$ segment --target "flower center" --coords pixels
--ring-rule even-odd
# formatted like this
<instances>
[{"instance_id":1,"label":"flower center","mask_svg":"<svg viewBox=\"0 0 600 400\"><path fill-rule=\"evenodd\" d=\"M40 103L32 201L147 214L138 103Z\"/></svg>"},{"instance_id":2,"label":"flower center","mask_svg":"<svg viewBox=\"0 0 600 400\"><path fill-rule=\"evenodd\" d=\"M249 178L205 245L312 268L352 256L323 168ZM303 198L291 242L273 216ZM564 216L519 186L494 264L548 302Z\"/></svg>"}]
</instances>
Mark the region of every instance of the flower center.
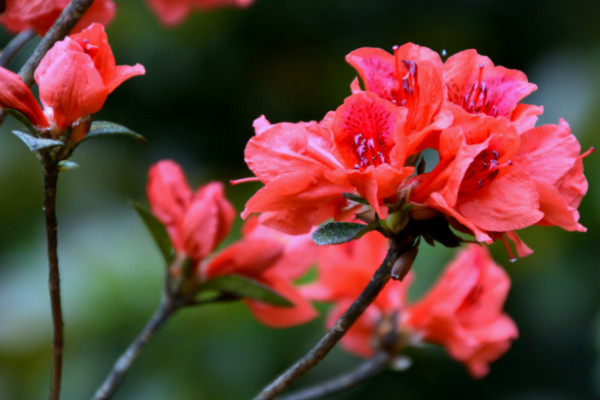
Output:
<instances>
[{"instance_id":1,"label":"flower center","mask_svg":"<svg viewBox=\"0 0 600 400\"><path fill-rule=\"evenodd\" d=\"M482 76L484 65L480 64L479 69L478 80L472 86L469 92L464 95L461 106L469 113L483 113L495 117L498 115L498 110L496 106L491 104L488 98L488 88L485 81L482 81Z\"/></svg>"},{"instance_id":2,"label":"flower center","mask_svg":"<svg viewBox=\"0 0 600 400\"><path fill-rule=\"evenodd\" d=\"M389 150L383 138L377 133L371 136L364 133L356 133L353 138L354 150L357 162L354 166L354 169L358 169L362 170L368 166L371 165L377 166L383 163L389 163Z\"/></svg>"},{"instance_id":3,"label":"flower center","mask_svg":"<svg viewBox=\"0 0 600 400\"><path fill-rule=\"evenodd\" d=\"M500 168L506 165L512 165L512 161L509 160L506 164L498 164L499 154L497 150L484 150L475 157L469 166L463 178L460 189L461 192L472 192L480 189L485 185L491 183L498 175Z\"/></svg>"},{"instance_id":4,"label":"flower center","mask_svg":"<svg viewBox=\"0 0 600 400\"><path fill-rule=\"evenodd\" d=\"M393 47L395 58L395 70L398 81L398 88L392 91L392 95L394 98L393 103L399 106L403 106L410 109L416 104L419 94L419 89L417 80L418 76L418 68L416 63L411 60L400 60L399 53L398 55L399 46L395 46Z\"/></svg>"}]
</instances>

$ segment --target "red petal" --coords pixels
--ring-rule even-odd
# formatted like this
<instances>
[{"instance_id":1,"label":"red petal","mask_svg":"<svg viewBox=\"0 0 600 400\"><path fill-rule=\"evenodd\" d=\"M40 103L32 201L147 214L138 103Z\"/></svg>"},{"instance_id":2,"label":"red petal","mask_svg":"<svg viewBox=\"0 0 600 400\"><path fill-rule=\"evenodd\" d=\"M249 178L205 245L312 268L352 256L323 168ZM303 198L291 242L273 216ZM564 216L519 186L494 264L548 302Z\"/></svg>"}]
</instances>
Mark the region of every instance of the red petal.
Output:
<instances>
[{"instance_id":1,"label":"red petal","mask_svg":"<svg viewBox=\"0 0 600 400\"><path fill-rule=\"evenodd\" d=\"M35 72L35 78L40 90L40 97L45 107L53 108L55 122L62 129L68 127L78 119L92 113L99 111L103 105L108 94L101 76L96 69L90 57L82 51L81 46L67 37L65 40L56 43L43 59Z\"/></svg>"},{"instance_id":2,"label":"red petal","mask_svg":"<svg viewBox=\"0 0 600 400\"><path fill-rule=\"evenodd\" d=\"M49 124L42 110L33 95L31 91L22 81L18 75L4 68L0 67L0 107L14 109L24 114L32 124L38 127L48 127Z\"/></svg>"}]
</instances>

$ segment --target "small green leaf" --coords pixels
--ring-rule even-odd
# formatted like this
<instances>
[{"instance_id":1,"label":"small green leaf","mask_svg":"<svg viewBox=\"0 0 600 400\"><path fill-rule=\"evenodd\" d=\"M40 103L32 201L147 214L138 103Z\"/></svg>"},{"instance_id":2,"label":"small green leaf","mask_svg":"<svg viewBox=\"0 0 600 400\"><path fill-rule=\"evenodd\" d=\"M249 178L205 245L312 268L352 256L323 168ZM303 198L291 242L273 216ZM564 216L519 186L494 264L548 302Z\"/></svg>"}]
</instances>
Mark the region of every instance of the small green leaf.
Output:
<instances>
[{"instance_id":1,"label":"small green leaf","mask_svg":"<svg viewBox=\"0 0 600 400\"><path fill-rule=\"evenodd\" d=\"M369 231L373 230L374 228L373 224L366 225L358 223L338 222L329 222L320 226L312 235L312 240L318 245L341 244L359 238Z\"/></svg>"},{"instance_id":2,"label":"small green leaf","mask_svg":"<svg viewBox=\"0 0 600 400\"><path fill-rule=\"evenodd\" d=\"M8 108L6 108L5 111L7 113L27 127L29 131L33 134L36 134L38 131L31 123L27 117L22 113L21 112L14 109Z\"/></svg>"},{"instance_id":3,"label":"small green leaf","mask_svg":"<svg viewBox=\"0 0 600 400\"><path fill-rule=\"evenodd\" d=\"M345 192L341 194L343 195L342 196L347 199L355 202L367 205L369 204L368 201L359 195L353 193L349 193Z\"/></svg>"},{"instance_id":4,"label":"small green leaf","mask_svg":"<svg viewBox=\"0 0 600 400\"><path fill-rule=\"evenodd\" d=\"M198 293L202 293L205 291L218 291L225 294L234 295L241 298L248 298L275 305L288 307L294 304L261 283L246 277L235 275L225 275L208 281L198 287Z\"/></svg>"},{"instance_id":5,"label":"small green leaf","mask_svg":"<svg viewBox=\"0 0 600 400\"><path fill-rule=\"evenodd\" d=\"M72 161L66 160L61 160L63 161L59 161L58 166L59 171L62 172L78 168L79 166L78 164Z\"/></svg>"},{"instance_id":6,"label":"small green leaf","mask_svg":"<svg viewBox=\"0 0 600 400\"><path fill-rule=\"evenodd\" d=\"M95 121L91 123L91 127L88 133L82 140L83 141L97 137L101 136L120 135L128 136L133 138L145 145L147 145L146 139L141 135L131 130L126 127L112 122L106 121Z\"/></svg>"},{"instance_id":7,"label":"small green leaf","mask_svg":"<svg viewBox=\"0 0 600 400\"><path fill-rule=\"evenodd\" d=\"M173 254L170 238L165 227L152 213L139 203L130 200L130 203L144 223L158 247L168 266L171 261Z\"/></svg>"},{"instance_id":8,"label":"small green leaf","mask_svg":"<svg viewBox=\"0 0 600 400\"><path fill-rule=\"evenodd\" d=\"M60 146L64 144L60 141L52 139L41 138L37 138L21 131L13 130L12 132L22 141L23 141L30 151L35 152L44 148Z\"/></svg>"}]
</instances>

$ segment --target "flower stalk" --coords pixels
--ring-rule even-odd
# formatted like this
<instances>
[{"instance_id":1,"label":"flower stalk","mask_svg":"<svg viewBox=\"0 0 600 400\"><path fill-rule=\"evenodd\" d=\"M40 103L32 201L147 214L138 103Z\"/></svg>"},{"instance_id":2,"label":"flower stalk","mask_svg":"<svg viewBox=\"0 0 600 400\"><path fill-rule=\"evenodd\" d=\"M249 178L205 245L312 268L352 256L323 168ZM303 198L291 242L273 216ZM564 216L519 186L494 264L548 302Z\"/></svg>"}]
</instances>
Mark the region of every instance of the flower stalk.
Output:
<instances>
[{"instance_id":1,"label":"flower stalk","mask_svg":"<svg viewBox=\"0 0 600 400\"><path fill-rule=\"evenodd\" d=\"M173 314L190 301L186 298L182 299L172 298L166 291L157 310L136 338L119 358L115 363L112 369L107 377L95 394L93 400L104 400L108 399L114 394L135 360L147 344L148 344L160 327L164 325Z\"/></svg>"},{"instance_id":2,"label":"flower stalk","mask_svg":"<svg viewBox=\"0 0 600 400\"><path fill-rule=\"evenodd\" d=\"M60 289L60 277L57 250L57 221L55 209L56 203L56 193L58 176L59 172L56 164L47 151L42 156L43 171L44 179L44 193L43 208L44 212L47 237L47 249L49 272L48 284L50 297L53 329L52 350L52 370L50 394L50 400L58 400L60 396L64 339Z\"/></svg>"}]
</instances>

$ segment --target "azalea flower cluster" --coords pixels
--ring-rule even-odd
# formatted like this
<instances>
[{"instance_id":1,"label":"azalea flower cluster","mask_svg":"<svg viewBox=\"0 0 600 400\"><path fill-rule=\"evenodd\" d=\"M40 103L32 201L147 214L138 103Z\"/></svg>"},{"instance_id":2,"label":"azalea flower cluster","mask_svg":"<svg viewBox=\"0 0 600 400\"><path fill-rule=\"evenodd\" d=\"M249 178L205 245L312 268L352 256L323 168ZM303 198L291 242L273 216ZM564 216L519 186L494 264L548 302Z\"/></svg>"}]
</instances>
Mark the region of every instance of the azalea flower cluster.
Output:
<instances>
[{"instance_id":1,"label":"azalea flower cluster","mask_svg":"<svg viewBox=\"0 0 600 400\"><path fill-rule=\"evenodd\" d=\"M292 307L282 307L247 298L242 299L258 320L270 327L287 327L307 322L318 316L310 301L329 302L335 304L326 320L330 328L361 292L385 257L389 247L387 238L377 232L367 233L363 238L336 246L316 247L307 234L294 236L284 234L260 224L257 217L248 219L242 230L242 238L214 254L215 250L228 234L234 218L233 206L225 199L223 184L216 182L209 183L192 192L181 167L171 160L164 160L150 167L147 191L151 211L167 230L174 251L169 268L169 280L176 280L185 274L188 285L184 290L194 295L200 286L222 276L242 276L258 282L289 301ZM360 356L369 357L379 350L399 354L405 347L425 342L445 346L452 357L466 364L472 375L479 378L489 373L489 364L503 354L518 335L516 325L502 310L510 285L510 280L502 268L493 262L486 248L471 243L450 263L438 282L423 299L413 304L407 303L407 293L414 276L411 272L403 281L391 281L342 340L343 347ZM294 281L305 274L315 262L318 267L318 281L296 287ZM191 261L191 267L187 272L181 267Z\"/></svg>"},{"instance_id":2,"label":"azalea flower cluster","mask_svg":"<svg viewBox=\"0 0 600 400\"><path fill-rule=\"evenodd\" d=\"M348 54L346 59L356 70L362 82L362 89L357 77L351 84L352 93L337 110L327 113L321 122L269 123L264 116L254 122L256 133L245 149L245 159L250 169L264 185L247 203L243 216L259 212L262 223L291 234L303 233L330 218L341 220L352 217L361 205L349 199L346 193L361 196L375 212L378 219L382 219L408 205L411 219L422 220L442 215L456 229L474 235L477 241L489 243L500 238L513 240L521 257L531 251L514 232L531 225L555 225L570 231L586 231L579 221L578 206L587 190L587 181L583 173L581 147L564 119L556 125L534 126L543 107L521 103L522 99L536 89L522 72L494 65L490 59L472 50L461 51L443 62L438 54L428 48L409 43L393 49L393 53L374 48L361 48ZM428 173L422 162L421 151L432 149L440 160Z\"/></svg>"}]
</instances>

